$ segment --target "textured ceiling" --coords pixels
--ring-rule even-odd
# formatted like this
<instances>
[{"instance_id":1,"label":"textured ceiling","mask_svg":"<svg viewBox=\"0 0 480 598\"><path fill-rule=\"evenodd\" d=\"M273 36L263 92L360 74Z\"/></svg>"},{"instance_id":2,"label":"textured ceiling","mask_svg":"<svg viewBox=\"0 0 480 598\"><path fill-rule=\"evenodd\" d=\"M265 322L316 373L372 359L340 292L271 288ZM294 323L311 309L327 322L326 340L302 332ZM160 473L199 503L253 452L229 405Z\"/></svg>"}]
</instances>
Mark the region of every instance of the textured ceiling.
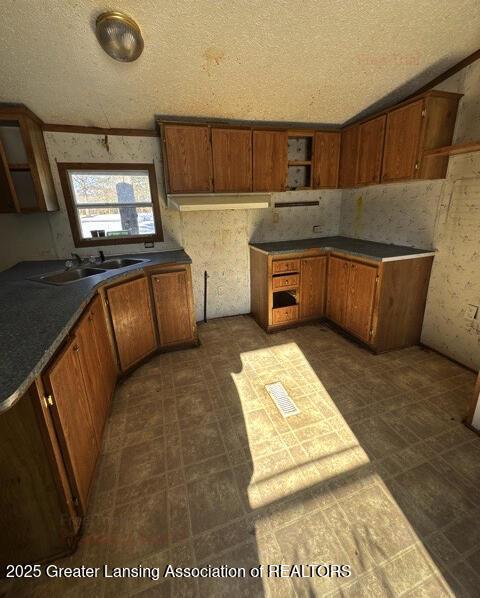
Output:
<instances>
[{"instance_id":1,"label":"textured ceiling","mask_svg":"<svg viewBox=\"0 0 480 598\"><path fill-rule=\"evenodd\" d=\"M153 127L155 114L206 116L253 120L277 120L324 123L343 123L387 95L392 100L406 95L479 47L480 3L476 0L203 0L120 0L107 6L91 0L2 0L0 27L0 101L23 102L47 122L112 127ZM125 11L139 22L145 41L145 51L136 63L118 64L101 50L92 31L96 15L109 7Z\"/></svg>"}]
</instances>

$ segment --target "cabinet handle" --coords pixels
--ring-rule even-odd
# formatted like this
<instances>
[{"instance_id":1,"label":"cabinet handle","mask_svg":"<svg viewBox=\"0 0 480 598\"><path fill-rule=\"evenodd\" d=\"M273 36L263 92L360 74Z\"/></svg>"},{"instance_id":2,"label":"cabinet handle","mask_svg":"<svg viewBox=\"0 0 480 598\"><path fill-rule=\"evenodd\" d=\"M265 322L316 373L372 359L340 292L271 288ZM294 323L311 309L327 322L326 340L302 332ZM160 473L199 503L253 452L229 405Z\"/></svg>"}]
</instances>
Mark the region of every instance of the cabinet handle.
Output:
<instances>
[{"instance_id":1,"label":"cabinet handle","mask_svg":"<svg viewBox=\"0 0 480 598\"><path fill-rule=\"evenodd\" d=\"M78 345L74 345L73 349L76 353L77 351L78 353L79 349Z\"/></svg>"}]
</instances>

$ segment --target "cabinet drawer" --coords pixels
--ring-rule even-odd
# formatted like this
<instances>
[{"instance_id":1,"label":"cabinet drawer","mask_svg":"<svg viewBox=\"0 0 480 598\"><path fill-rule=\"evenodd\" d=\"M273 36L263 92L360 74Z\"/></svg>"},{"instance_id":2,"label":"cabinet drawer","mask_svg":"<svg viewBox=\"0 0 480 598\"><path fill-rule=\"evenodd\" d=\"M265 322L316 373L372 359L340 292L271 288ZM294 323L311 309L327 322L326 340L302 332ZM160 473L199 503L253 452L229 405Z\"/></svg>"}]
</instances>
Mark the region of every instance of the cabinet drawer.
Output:
<instances>
[{"instance_id":1,"label":"cabinet drawer","mask_svg":"<svg viewBox=\"0 0 480 598\"><path fill-rule=\"evenodd\" d=\"M288 275L276 277L273 278L272 283L272 288L277 289L287 287L293 287L298 286L299 282L299 276L295 274L291 274L293 275Z\"/></svg>"},{"instance_id":2,"label":"cabinet drawer","mask_svg":"<svg viewBox=\"0 0 480 598\"><path fill-rule=\"evenodd\" d=\"M292 306L276 308L272 310L272 324L278 324L291 321L294 321L298 319L298 305L294 305Z\"/></svg>"},{"instance_id":3,"label":"cabinet drawer","mask_svg":"<svg viewBox=\"0 0 480 598\"><path fill-rule=\"evenodd\" d=\"M291 260L278 260L272 262L272 273L275 274L290 272L299 272L300 262L298 259L293 259Z\"/></svg>"}]
</instances>

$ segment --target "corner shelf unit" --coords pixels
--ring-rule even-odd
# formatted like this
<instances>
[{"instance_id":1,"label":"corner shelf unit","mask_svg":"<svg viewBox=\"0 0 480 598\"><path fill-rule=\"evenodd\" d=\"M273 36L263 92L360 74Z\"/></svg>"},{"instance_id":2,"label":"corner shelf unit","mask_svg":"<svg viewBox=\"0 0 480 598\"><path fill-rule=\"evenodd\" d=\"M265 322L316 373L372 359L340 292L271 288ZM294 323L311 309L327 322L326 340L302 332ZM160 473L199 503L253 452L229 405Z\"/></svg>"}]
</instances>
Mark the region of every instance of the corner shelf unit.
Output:
<instances>
[{"instance_id":1,"label":"corner shelf unit","mask_svg":"<svg viewBox=\"0 0 480 598\"><path fill-rule=\"evenodd\" d=\"M288 132L288 163L287 190L295 190L312 189L313 163L313 155L314 131L293 130Z\"/></svg>"}]
</instances>

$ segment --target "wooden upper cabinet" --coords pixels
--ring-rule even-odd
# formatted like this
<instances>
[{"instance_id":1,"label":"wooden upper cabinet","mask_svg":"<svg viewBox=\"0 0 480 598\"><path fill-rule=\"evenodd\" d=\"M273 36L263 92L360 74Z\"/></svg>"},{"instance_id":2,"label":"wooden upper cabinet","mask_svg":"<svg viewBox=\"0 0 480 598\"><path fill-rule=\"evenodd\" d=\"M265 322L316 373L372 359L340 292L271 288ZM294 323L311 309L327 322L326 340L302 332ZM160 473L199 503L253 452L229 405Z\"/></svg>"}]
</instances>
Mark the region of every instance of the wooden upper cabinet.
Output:
<instances>
[{"instance_id":1,"label":"wooden upper cabinet","mask_svg":"<svg viewBox=\"0 0 480 598\"><path fill-rule=\"evenodd\" d=\"M107 295L112 323L121 367L122 371L126 370L154 351L156 347L156 339L151 309L148 282L144 276L133 280L121 283L108 289Z\"/></svg>"},{"instance_id":2,"label":"wooden upper cabinet","mask_svg":"<svg viewBox=\"0 0 480 598\"><path fill-rule=\"evenodd\" d=\"M358 155L356 171L356 186L375 184L379 183L381 172L385 130L386 115L382 115L359 125L358 151Z\"/></svg>"},{"instance_id":3,"label":"wooden upper cabinet","mask_svg":"<svg viewBox=\"0 0 480 598\"><path fill-rule=\"evenodd\" d=\"M300 288L300 319L316 318L323 316L325 311L326 283L326 279L328 256L317 256L319 257L302 258L301 262L300 279L301 283Z\"/></svg>"},{"instance_id":4,"label":"wooden upper cabinet","mask_svg":"<svg viewBox=\"0 0 480 598\"><path fill-rule=\"evenodd\" d=\"M347 188L354 187L356 183L356 170L358 151L359 127L356 125L342 131L341 136L339 183L339 188Z\"/></svg>"},{"instance_id":5,"label":"wooden upper cabinet","mask_svg":"<svg viewBox=\"0 0 480 598\"><path fill-rule=\"evenodd\" d=\"M189 193L212 192L212 168L210 139L208 126L181 125L165 124L163 128L164 150L165 148L168 174L168 193Z\"/></svg>"},{"instance_id":6,"label":"wooden upper cabinet","mask_svg":"<svg viewBox=\"0 0 480 598\"><path fill-rule=\"evenodd\" d=\"M326 311L329 318L340 325L345 325L346 317L347 296L349 276L349 267L351 263L349 260L337 257L329 256L328 274L327 297L327 304Z\"/></svg>"},{"instance_id":7,"label":"wooden upper cabinet","mask_svg":"<svg viewBox=\"0 0 480 598\"><path fill-rule=\"evenodd\" d=\"M420 149L425 101L422 99L391 111L387 116L382 174L382 182L397 181L414 178L419 165Z\"/></svg>"},{"instance_id":8,"label":"wooden upper cabinet","mask_svg":"<svg viewBox=\"0 0 480 598\"><path fill-rule=\"evenodd\" d=\"M53 397L52 413L73 491L81 508L82 514L85 513L92 480L99 451L96 433L92 422L89 403L83 377L81 364L78 353L79 347L74 337L46 372L45 377L46 386Z\"/></svg>"},{"instance_id":9,"label":"wooden upper cabinet","mask_svg":"<svg viewBox=\"0 0 480 598\"><path fill-rule=\"evenodd\" d=\"M58 209L58 203L49 161L42 130L42 123L33 113L23 106L0 107L0 212L15 212L24 213L54 211Z\"/></svg>"},{"instance_id":10,"label":"wooden upper cabinet","mask_svg":"<svg viewBox=\"0 0 480 598\"><path fill-rule=\"evenodd\" d=\"M152 282L156 313L159 330L160 346L166 346L193 340L195 336L191 286L188 271L185 269L180 271L166 272L152 275Z\"/></svg>"},{"instance_id":11,"label":"wooden upper cabinet","mask_svg":"<svg viewBox=\"0 0 480 598\"><path fill-rule=\"evenodd\" d=\"M288 136L286 131L281 131L253 130L253 191L284 191L287 183L288 163Z\"/></svg>"},{"instance_id":12,"label":"wooden upper cabinet","mask_svg":"<svg viewBox=\"0 0 480 598\"><path fill-rule=\"evenodd\" d=\"M423 151L450 145L453 139L459 102L462 96L459 94L436 91L432 91L427 96L425 100L425 106L424 131L422 137L420 162L419 167L416 171L416 178L424 179L445 178L449 160L448 156L423 156Z\"/></svg>"},{"instance_id":13,"label":"wooden upper cabinet","mask_svg":"<svg viewBox=\"0 0 480 598\"><path fill-rule=\"evenodd\" d=\"M371 330L378 270L376 267L361 263L355 262L351 262L348 286L345 327L351 332L368 343L372 337Z\"/></svg>"},{"instance_id":14,"label":"wooden upper cabinet","mask_svg":"<svg viewBox=\"0 0 480 598\"><path fill-rule=\"evenodd\" d=\"M211 132L212 138L213 172L214 192L250 192L252 188L252 130L212 128Z\"/></svg>"},{"instance_id":15,"label":"wooden upper cabinet","mask_svg":"<svg viewBox=\"0 0 480 598\"><path fill-rule=\"evenodd\" d=\"M338 184L340 149L341 134L338 132L315 132L314 138L313 161L313 188L336 188Z\"/></svg>"}]
</instances>

